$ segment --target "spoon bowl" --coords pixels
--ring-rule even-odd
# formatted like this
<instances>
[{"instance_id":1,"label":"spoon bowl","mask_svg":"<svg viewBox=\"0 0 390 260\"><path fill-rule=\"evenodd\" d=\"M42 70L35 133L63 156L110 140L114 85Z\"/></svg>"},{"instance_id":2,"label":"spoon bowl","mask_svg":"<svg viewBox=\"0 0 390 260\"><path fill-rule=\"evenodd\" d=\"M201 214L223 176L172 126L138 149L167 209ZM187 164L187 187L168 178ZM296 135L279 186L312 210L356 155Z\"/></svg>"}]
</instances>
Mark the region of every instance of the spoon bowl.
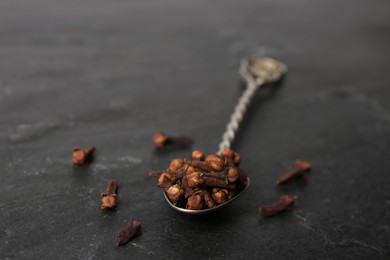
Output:
<instances>
[{"instance_id":1,"label":"spoon bowl","mask_svg":"<svg viewBox=\"0 0 390 260\"><path fill-rule=\"evenodd\" d=\"M219 209L224 206L230 203L245 193L248 188L250 184L250 180L249 177L247 177L246 186L242 191L232 198L224 203L214 207L215 208L211 208L199 210L191 210L179 207L173 204L172 203L169 199L165 192L164 190L163 192L164 196L169 205L174 209L183 213L190 215L202 215L207 214Z\"/></svg>"}]
</instances>

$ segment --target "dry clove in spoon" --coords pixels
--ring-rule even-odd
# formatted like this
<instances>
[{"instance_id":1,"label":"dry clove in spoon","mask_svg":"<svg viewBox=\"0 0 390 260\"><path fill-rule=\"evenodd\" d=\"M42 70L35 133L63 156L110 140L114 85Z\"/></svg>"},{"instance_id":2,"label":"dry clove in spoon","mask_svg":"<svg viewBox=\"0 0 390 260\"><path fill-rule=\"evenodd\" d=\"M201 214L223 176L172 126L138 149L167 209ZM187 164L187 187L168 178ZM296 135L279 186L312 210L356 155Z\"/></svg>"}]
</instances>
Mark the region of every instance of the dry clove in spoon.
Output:
<instances>
[{"instance_id":1,"label":"dry clove in spoon","mask_svg":"<svg viewBox=\"0 0 390 260\"><path fill-rule=\"evenodd\" d=\"M168 172L162 172L159 178L158 186L164 189L164 196L171 207L178 211L188 214L201 214L210 212L223 206L232 201L244 192L250 184L250 180L247 175L242 169L238 168L241 158L239 154L232 151L230 148L238 130L240 124L252 99L259 88L267 83L271 83L280 80L287 70L286 65L279 61L269 58L242 60L239 72L247 82L247 86L234 109L219 146L219 151L204 158L204 154L199 151L193 151L191 159L186 160L185 166L178 167L179 174L172 174ZM155 145L159 148L163 148L169 138L161 134L154 137Z\"/></svg>"}]
</instances>

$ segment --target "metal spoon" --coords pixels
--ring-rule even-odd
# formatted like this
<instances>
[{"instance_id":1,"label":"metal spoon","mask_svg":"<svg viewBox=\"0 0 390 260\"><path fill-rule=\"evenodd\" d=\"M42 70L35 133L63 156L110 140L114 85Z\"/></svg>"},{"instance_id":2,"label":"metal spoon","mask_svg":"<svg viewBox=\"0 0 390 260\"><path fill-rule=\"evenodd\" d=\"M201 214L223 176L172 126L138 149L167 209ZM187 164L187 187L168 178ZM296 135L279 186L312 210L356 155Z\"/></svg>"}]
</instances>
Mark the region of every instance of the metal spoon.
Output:
<instances>
[{"instance_id":1,"label":"metal spoon","mask_svg":"<svg viewBox=\"0 0 390 260\"><path fill-rule=\"evenodd\" d=\"M281 62L271 58L265 57L266 58L252 59L242 59L239 71L240 73L247 83L247 87L238 102L222 137L222 141L219 145L218 155L226 148L230 148L231 144L233 141L238 130L240 122L241 122L249 104L257 90L266 83L270 83L278 81L287 71L287 66ZM198 215L209 213L226 205L241 196L248 188L250 184L250 180L248 176L245 189L235 196L223 204L221 204L213 208L198 210L191 210L178 207L172 204L164 191L163 193L165 198L169 205L176 210L187 214Z\"/></svg>"}]
</instances>

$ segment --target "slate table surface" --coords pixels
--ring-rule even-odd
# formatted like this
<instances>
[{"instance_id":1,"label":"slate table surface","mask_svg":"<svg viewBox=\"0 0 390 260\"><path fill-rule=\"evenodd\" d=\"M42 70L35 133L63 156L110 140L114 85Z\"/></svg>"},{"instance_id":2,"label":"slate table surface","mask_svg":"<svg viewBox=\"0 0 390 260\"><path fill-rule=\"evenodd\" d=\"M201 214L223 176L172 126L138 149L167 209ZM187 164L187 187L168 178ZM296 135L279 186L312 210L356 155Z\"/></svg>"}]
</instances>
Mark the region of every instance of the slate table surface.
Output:
<instances>
[{"instance_id":1,"label":"slate table surface","mask_svg":"<svg viewBox=\"0 0 390 260\"><path fill-rule=\"evenodd\" d=\"M130 1L116 0L76 1L0 1L0 259L362 259L388 259L390 255L390 99L390 26L390 2L357 0L337 1L282 0L242 1ZM193 149L201 149L208 153L215 152L233 107L244 88L236 69L242 56L268 55L282 60L289 65L288 77L278 86L270 86L257 94L233 146L242 156L242 167L249 173L252 183L246 194L226 208L208 216L192 217L177 213L168 206L155 183L147 174L150 170L164 169L172 158L187 156L191 149L156 152L150 138L157 130L194 137ZM294 211L269 218L258 216L258 205L275 202L282 193L296 196L296 207ZM308 180L298 180L277 188L275 181L280 174L292 168L297 158L312 162L313 170ZM142 221L143 235L118 249L113 242L115 235L131 218ZM119 205L116 211L102 211L100 194L112 178L119 181ZM86 147L97 146L96 159L87 167L78 168L70 165L73 146Z\"/></svg>"}]
</instances>

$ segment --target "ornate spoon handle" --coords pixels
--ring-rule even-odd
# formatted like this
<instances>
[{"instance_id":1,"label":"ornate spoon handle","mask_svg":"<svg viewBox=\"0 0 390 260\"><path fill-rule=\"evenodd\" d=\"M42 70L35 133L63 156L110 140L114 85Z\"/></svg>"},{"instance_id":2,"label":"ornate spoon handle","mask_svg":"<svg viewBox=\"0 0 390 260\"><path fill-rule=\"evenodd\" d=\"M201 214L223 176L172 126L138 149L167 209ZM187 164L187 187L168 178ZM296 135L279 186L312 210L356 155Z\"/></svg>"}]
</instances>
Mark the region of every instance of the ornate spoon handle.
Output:
<instances>
[{"instance_id":1,"label":"ornate spoon handle","mask_svg":"<svg viewBox=\"0 0 390 260\"><path fill-rule=\"evenodd\" d=\"M243 76L247 83L247 87L246 89L240 98L236 106L228 124L227 124L225 133L223 134L221 143L219 145L218 155L226 148L230 148L249 105L254 95L259 88L266 83L278 80L287 71L287 67L282 63L270 58L261 58L263 59L251 60L253 61L242 60L239 72Z\"/></svg>"}]
</instances>

